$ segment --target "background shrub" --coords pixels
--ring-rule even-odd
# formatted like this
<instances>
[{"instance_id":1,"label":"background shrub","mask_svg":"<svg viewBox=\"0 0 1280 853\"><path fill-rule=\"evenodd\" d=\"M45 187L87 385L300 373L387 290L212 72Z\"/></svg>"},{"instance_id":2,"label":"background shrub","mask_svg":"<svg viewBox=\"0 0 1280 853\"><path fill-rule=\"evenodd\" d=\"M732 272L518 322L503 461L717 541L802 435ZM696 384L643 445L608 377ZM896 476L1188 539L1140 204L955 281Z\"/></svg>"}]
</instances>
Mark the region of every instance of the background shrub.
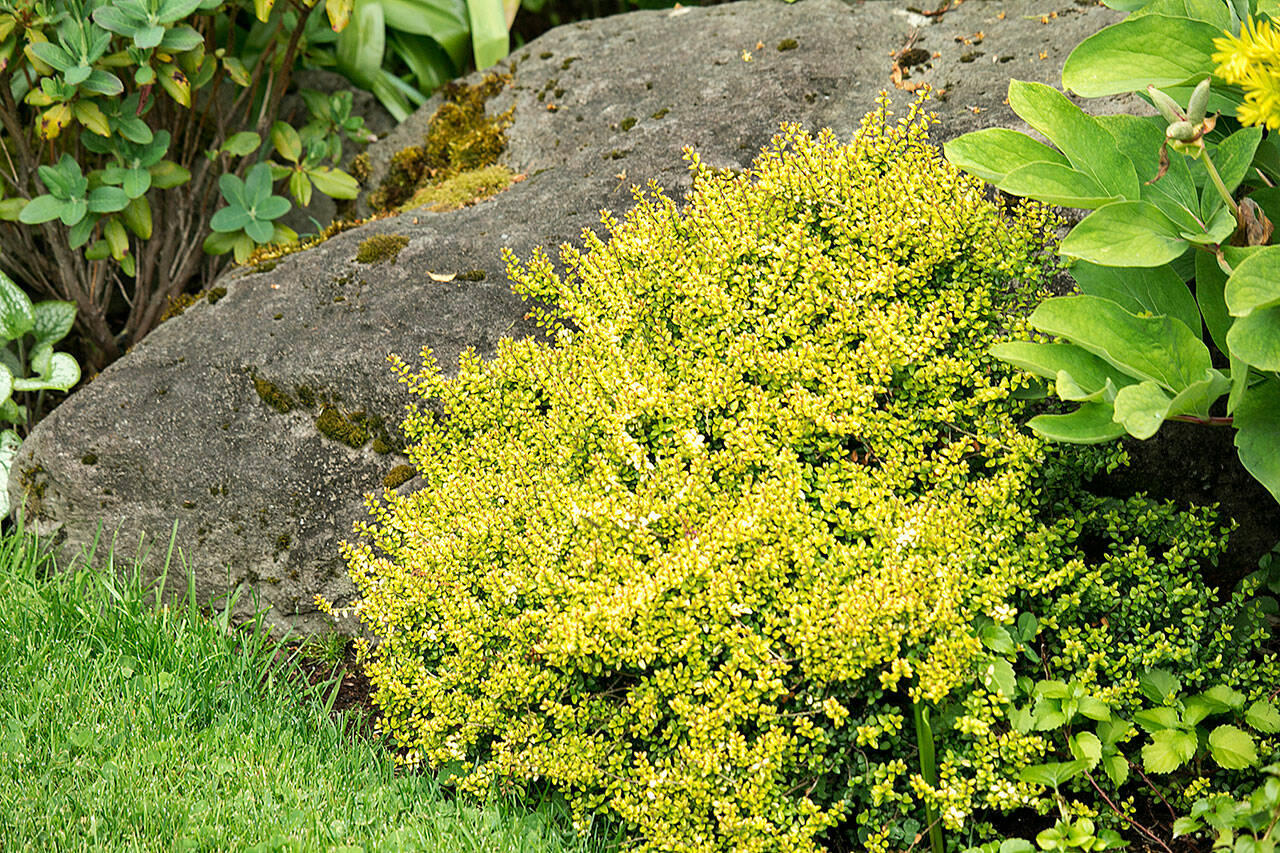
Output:
<instances>
[{"instance_id":1,"label":"background shrub","mask_svg":"<svg viewBox=\"0 0 1280 853\"><path fill-rule=\"evenodd\" d=\"M543 253L510 267L520 293L539 301L550 340L504 341L492 362L467 353L452 380L429 357L418 372L395 359L402 380L426 400L404 423L423 489L370 502L373 518L347 552L361 616L382 642L366 653L384 726L415 761L463 764L477 790L499 779L548 780L564 789L581 823L597 812L625 822L647 850L812 850L838 825L869 848L906 847L928 822L974 828L973 817L1040 803L1041 788L1016 774L1046 754L1046 738L1008 724L1011 703L1050 667L1077 671L1124 692L1137 667L1187 661L1256 689L1249 652L1196 579L1185 580L1210 610L1190 641L1181 612L1149 616L1179 601L1154 595L1082 632L1073 625L1073 606L1108 607L1098 596L1138 583L1153 591L1221 544L1206 518L1134 501L1088 500L1080 478L1120 460L1119 450L1051 448L1019 426L1025 378L986 356L1043 280L1052 216L1032 203L1004 216L930 146L920 108L896 122L882 103L848 145L789 126L744 174L707 169L689 152L695 182L683 209L657 191L641 194L624 224L605 218L609 239L588 235L585 253L566 248L562 276ZM937 762L918 768L913 717L931 722ZM997 638L1024 611L1043 617L1023 633L1027 654Z\"/></svg>"}]
</instances>

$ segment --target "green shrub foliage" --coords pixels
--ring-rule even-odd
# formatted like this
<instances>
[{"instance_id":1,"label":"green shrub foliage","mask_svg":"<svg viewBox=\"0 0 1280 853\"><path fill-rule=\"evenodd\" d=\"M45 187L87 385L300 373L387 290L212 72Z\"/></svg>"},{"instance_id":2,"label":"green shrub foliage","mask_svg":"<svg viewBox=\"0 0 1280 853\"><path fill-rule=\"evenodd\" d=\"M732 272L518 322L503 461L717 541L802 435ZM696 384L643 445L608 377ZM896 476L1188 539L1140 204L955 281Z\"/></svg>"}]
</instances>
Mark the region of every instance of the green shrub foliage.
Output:
<instances>
[{"instance_id":1,"label":"green shrub foliage","mask_svg":"<svg viewBox=\"0 0 1280 853\"><path fill-rule=\"evenodd\" d=\"M608 240L585 233L585 250L564 249L562 274L543 253L509 266L520 293L541 303L547 338L502 342L493 361L465 353L454 378L445 378L427 350L421 371L393 358L402 380L426 400L404 422L422 489L370 500L373 518L346 549L361 616L381 642L366 653L384 726L414 761L470 767L465 785L483 788L499 780L550 781L564 790L583 824L598 813L626 825L646 850L813 851L839 826L871 849L906 848L932 813L953 831L984 813L1042 802L1043 789L1018 779L1018 769L1046 757L1047 739L1007 722L1024 684L1050 666L1130 697L1137 667L1206 658L1205 669L1253 677L1226 632L1188 640L1183 600L1166 596L1115 607L1130 578L1194 586L1186 601L1213 606L1187 569L1221 545L1206 516L1081 494L1079 478L1117 460L1119 449L1049 447L1023 428L1022 375L986 355L991 345L1019 331L1009 317L1039 294L1053 222L1047 208L1029 203L1005 215L930 146L921 107L895 121L882 102L849 144L786 127L745 174L709 169L688 152L695 181L682 208L655 189L640 194L624 224L606 218ZM917 767L912 705L930 709L938 766L930 785ZM1044 616L1023 650L991 639L1034 607ZM1089 608L1088 625L1072 623L1073 605Z\"/></svg>"}]
</instances>

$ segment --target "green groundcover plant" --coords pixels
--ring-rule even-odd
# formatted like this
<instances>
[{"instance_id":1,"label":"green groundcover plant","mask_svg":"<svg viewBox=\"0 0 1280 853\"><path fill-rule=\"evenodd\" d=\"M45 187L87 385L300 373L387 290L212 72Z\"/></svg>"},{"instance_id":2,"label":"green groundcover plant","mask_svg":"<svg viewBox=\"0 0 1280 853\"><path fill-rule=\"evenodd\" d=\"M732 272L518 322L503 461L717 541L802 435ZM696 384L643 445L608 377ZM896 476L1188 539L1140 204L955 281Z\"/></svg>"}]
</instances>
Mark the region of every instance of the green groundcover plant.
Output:
<instances>
[{"instance_id":1,"label":"green groundcover plant","mask_svg":"<svg viewBox=\"0 0 1280 853\"><path fill-rule=\"evenodd\" d=\"M1041 414L1029 423L1040 435L1068 442L1101 442L1127 435L1146 440L1170 418L1234 428L1240 462L1280 501L1280 254L1273 223L1280 220L1280 151L1274 131L1280 124L1280 38L1268 18L1280 8L1266 0L1110 0L1108 5L1132 11L1128 18L1087 38L1067 57L1062 85L1086 98L1138 91L1160 110L1156 117L1089 116L1057 90L1038 84L1011 81L1008 102L1052 147L1015 131L995 128L964 135L945 146L951 161L1011 194L1091 211L1059 246L1082 293L1045 300L1029 318L1034 329L1059 340L1002 343L994 354L1051 382L1057 397L1080 405L1069 414Z\"/></svg>"},{"instance_id":2,"label":"green groundcover plant","mask_svg":"<svg viewBox=\"0 0 1280 853\"><path fill-rule=\"evenodd\" d=\"M380 642L364 649L381 721L411 762L452 768L465 788L550 781L565 793L581 825L600 814L623 824L642 850L812 851L837 837L875 851L998 839L997 821L1057 802L1045 781L1021 775L1057 754L1052 734L1018 722L1038 680L1081 683L1126 715L1142 704L1141 677L1148 668L1176 669L1187 692L1224 684L1254 702L1276 682L1276 664L1258 650L1265 633L1246 589L1220 597L1199 580L1198 566L1218 555L1225 541L1210 512L1089 494L1081 479L1122 462L1120 449L1051 445L1023 430L1029 379L988 352L1024 329L1016 315L1036 299L1051 263L1053 216L1034 202L1005 215L929 145L922 107L895 121L882 102L849 144L787 127L744 173L710 170L689 152L694 184L682 208L656 190L639 194L624 223L606 217L607 239L587 234L584 252L566 248L562 275L543 253L509 266L518 291L538 303L546 338L502 342L491 362L468 352L449 379L426 351L420 371L394 359L399 376L423 400L404 422L421 489L369 498L372 518L345 549L359 596L352 606ZM1075 779L1072 813L1098 811Z\"/></svg>"}]
</instances>

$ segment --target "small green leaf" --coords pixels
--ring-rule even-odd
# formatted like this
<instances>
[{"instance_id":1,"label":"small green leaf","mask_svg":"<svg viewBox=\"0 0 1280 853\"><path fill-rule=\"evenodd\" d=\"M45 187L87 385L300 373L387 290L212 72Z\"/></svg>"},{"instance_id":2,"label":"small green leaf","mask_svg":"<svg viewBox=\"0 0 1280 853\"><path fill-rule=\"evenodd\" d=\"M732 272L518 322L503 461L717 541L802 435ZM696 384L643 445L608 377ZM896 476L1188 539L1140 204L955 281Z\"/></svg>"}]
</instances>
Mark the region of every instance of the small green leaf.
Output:
<instances>
[{"instance_id":1,"label":"small green leaf","mask_svg":"<svg viewBox=\"0 0 1280 853\"><path fill-rule=\"evenodd\" d=\"M249 131L243 131L234 134L225 141L219 151L238 156L246 156L256 150L261 145L261 137L256 133Z\"/></svg>"},{"instance_id":2,"label":"small green leaf","mask_svg":"<svg viewBox=\"0 0 1280 853\"><path fill-rule=\"evenodd\" d=\"M1090 770L1097 765L1101 759L1102 753L1102 745L1097 735L1087 731L1076 733L1071 739L1069 744L1073 757L1087 762L1087 766Z\"/></svg>"},{"instance_id":3,"label":"small green leaf","mask_svg":"<svg viewBox=\"0 0 1280 853\"><path fill-rule=\"evenodd\" d=\"M56 390L67 391L77 383L81 377L80 367L74 358L66 353L53 353L45 372L39 378L15 380L14 385L16 390Z\"/></svg>"},{"instance_id":4,"label":"small green leaf","mask_svg":"<svg viewBox=\"0 0 1280 853\"><path fill-rule=\"evenodd\" d=\"M1162 706L1158 707L1140 710L1134 714L1134 721L1145 730L1152 733L1162 730L1181 727L1181 720L1177 711L1170 707Z\"/></svg>"},{"instance_id":5,"label":"small green leaf","mask_svg":"<svg viewBox=\"0 0 1280 853\"><path fill-rule=\"evenodd\" d=\"M1104 755L1101 761L1104 771L1113 784L1117 786L1123 785L1128 776L1129 769L1128 762L1119 754Z\"/></svg>"},{"instance_id":6,"label":"small green leaf","mask_svg":"<svg viewBox=\"0 0 1280 853\"><path fill-rule=\"evenodd\" d=\"M302 143L298 132L290 125L281 121L277 121L272 125L270 136L275 149L284 159L296 163L302 155Z\"/></svg>"},{"instance_id":7,"label":"small green leaf","mask_svg":"<svg viewBox=\"0 0 1280 853\"><path fill-rule=\"evenodd\" d=\"M68 203L49 194L37 196L22 207L17 219L24 224L39 224L50 221L59 217Z\"/></svg>"},{"instance_id":8,"label":"small green leaf","mask_svg":"<svg viewBox=\"0 0 1280 853\"><path fill-rule=\"evenodd\" d=\"M1225 769L1241 769L1257 765L1258 759L1255 742L1250 735L1233 725L1221 725L1214 729L1208 736L1209 751L1214 760Z\"/></svg>"},{"instance_id":9,"label":"small green leaf","mask_svg":"<svg viewBox=\"0 0 1280 853\"><path fill-rule=\"evenodd\" d=\"M5 274L0 271L0 337L7 341L16 339L30 331L34 325L34 310L30 298Z\"/></svg>"},{"instance_id":10,"label":"small green leaf","mask_svg":"<svg viewBox=\"0 0 1280 853\"><path fill-rule=\"evenodd\" d=\"M214 232L229 233L241 231L252 219L249 213L237 205L220 209L210 218L210 227Z\"/></svg>"},{"instance_id":11,"label":"small green leaf","mask_svg":"<svg viewBox=\"0 0 1280 853\"><path fill-rule=\"evenodd\" d=\"M342 171L324 166L317 169L309 170L308 174L316 189L332 198L339 199L353 199L357 197L359 190L359 184L353 177Z\"/></svg>"},{"instance_id":12,"label":"small green leaf","mask_svg":"<svg viewBox=\"0 0 1280 853\"><path fill-rule=\"evenodd\" d=\"M160 189L166 189L178 186L190 180L191 174L187 169L171 161L162 160L149 168L152 178L152 185Z\"/></svg>"}]
</instances>

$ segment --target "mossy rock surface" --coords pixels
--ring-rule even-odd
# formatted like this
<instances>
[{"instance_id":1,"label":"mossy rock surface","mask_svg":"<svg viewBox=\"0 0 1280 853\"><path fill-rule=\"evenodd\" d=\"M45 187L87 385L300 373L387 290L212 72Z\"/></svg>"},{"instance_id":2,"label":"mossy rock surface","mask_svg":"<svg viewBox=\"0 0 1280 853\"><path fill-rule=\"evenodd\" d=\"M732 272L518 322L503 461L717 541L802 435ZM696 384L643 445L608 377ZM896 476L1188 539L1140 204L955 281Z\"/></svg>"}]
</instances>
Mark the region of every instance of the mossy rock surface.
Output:
<instances>
[{"instance_id":1,"label":"mossy rock surface","mask_svg":"<svg viewBox=\"0 0 1280 853\"><path fill-rule=\"evenodd\" d=\"M488 116L514 109L498 164L525 179L479 203L446 212L412 210L336 234L313 248L276 259L274 268L234 270L215 283L226 295L192 304L66 401L33 431L16 460L10 490L16 506L30 493L29 522L68 554L115 535L118 562L143 543L149 572L159 573L173 528L203 600L215 600L233 583L272 576L282 581L257 588L270 622L305 630L331 624L313 603L318 593L341 605L353 594L338 546L367 515L364 493L381 493L388 472L407 462L396 427L412 398L389 372L388 353L414 362L425 345L449 373L465 351L490 358L501 340L538 333L528 305L511 292L502 249L522 258L580 240L584 228L598 227L600 210L619 217L635 203L630 187L654 181L679 201L691 182L681 149L690 145L709 166L744 170L785 120L848 138L888 81L888 53L899 49L914 25L890 4L808 0L791 6L770 0L751 0L714 7L640 12L556 29L515 52L509 81L484 105ZM1101 6L1077 7L1046 24L1011 13L997 21L994 4L967 3L921 27L917 43L942 58L911 69L912 79L949 87L935 138L1013 121L1003 102L1008 76L1056 83L1068 46L1121 16ZM369 151L369 188L378 186L394 153L421 142L444 97L437 96ZM316 428L324 406L383 419L386 430L353 447ZM381 234L409 238L394 262L366 265L354 261L361 243ZM954 40L984 30L982 50L1016 55L1008 64L960 63L960 54L975 49ZM269 383L293 404L283 412L259 393L257 381ZM903 109L913 96L895 91L895 102ZM795 50L775 50L786 38L797 41ZM241 614L252 606L248 594L239 597Z\"/></svg>"}]
</instances>

